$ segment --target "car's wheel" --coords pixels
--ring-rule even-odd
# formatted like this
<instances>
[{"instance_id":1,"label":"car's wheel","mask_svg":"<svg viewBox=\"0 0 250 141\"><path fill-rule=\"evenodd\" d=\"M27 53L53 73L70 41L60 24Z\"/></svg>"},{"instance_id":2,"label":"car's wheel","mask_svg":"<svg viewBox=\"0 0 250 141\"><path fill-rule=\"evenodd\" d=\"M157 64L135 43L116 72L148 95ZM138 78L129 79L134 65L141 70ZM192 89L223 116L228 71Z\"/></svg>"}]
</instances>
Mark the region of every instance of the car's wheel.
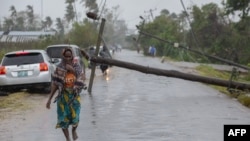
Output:
<instances>
[{"instance_id":1,"label":"car's wheel","mask_svg":"<svg viewBox=\"0 0 250 141\"><path fill-rule=\"evenodd\" d=\"M47 94L49 94L51 90L51 83L48 83L44 85L44 87L40 89L40 93Z\"/></svg>"},{"instance_id":2,"label":"car's wheel","mask_svg":"<svg viewBox=\"0 0 250 141\"><path fill-rule=\"evenodd\" d=\"M43 89L45 94L49 94L51 90L51 85L48 85L43 88L45 89Z\"/></svg>"},{"instance_id":3,"label":"car's wheel","mask_svg":"<svg viewBox=\"0 0 250 141\"><path fill-rule=\"evenodd\" d=\"M32 94L33 93L39 93L39 90L35 88L29 88L27 91L27 92Z\"/></svg>"},{"instance_id":4,"label":"car's wheel","mask_svg":"<svg viewBox=\"0 0 250 141\"><path fill-rule=\"evenodd\" d=\"M9 92L8 92L1 87L0 88L0 96L8 96Z\"/></svg>"},{"instance_id":5,"label":"car's wheel","mask_svg":"<svg viewBox=\"0 0 250 141\"><path fill-rule=\"evenodd\" d=\"M50 93L51 88L51 84L49 83L44 84L42 87L37 87L29 88L28 91L29 93L33 93L46 94Z\"/></svg>"}]
</instances>

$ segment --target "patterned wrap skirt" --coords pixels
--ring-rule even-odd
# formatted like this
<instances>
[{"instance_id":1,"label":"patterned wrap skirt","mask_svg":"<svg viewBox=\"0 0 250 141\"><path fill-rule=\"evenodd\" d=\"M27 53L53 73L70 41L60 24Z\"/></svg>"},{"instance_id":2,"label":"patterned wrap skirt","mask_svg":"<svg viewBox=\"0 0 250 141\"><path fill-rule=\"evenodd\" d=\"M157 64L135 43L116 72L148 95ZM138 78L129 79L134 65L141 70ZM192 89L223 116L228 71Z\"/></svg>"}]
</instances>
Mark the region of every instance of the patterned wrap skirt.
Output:
<instances>
[{"instance_id":1,"label":"patterned wrap skirt","mask_svg":"<svg viewBox=\"0 0 250 141\"><path fill-rule=\"evenodd\" d=\"M80 111L81 109L80 96L78 95L74 98L73 89L65 88L61 93L60 97L58 97L57 104L57 123L56 128L60 128L65 129L69 127L69 125L76 126L78 126L79 120ZM73 101L70 105L69 102L73 99L74 99Z\"/></svg>"}]
</instances>

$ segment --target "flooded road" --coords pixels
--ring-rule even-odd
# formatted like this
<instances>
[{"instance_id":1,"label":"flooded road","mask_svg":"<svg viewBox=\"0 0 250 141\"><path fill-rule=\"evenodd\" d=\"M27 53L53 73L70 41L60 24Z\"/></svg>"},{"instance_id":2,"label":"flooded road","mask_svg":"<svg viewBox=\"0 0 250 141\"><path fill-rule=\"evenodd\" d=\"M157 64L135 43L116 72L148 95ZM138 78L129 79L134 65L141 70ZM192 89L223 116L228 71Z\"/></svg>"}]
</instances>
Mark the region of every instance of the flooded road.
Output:
<instances>
[{"instance_id":1,"label":"flooded road","mask_svg":"<svg viewBox=\"0 0 250 141\"><path fill-rule=\"evenodd\" d=\"M78 130L79 141L188 141L223 141L223 124L250 124L250 110L239 103L235 100L201 83L174 78L152 75L113 66L109 71L107 76L103 76L98 68L96 74L93 85L91 95L86 90L81 94L82 98L82 107L80 120L80 124ZM23 114L25 118L7 123L10 129L6 130L0 128L0 141L64 141L63 132L59 129L55 129L56 121L56 105L52 103L52 109L48 111L45 107L47 96L40 101L40 106L29 114ZM130 62L146 66L170 70L174 69L180 71L180 69L166 62L161 63L159 58L146 57L131 51L124 50L113 55L114 59Z\"/></svg>"}]
</instances>

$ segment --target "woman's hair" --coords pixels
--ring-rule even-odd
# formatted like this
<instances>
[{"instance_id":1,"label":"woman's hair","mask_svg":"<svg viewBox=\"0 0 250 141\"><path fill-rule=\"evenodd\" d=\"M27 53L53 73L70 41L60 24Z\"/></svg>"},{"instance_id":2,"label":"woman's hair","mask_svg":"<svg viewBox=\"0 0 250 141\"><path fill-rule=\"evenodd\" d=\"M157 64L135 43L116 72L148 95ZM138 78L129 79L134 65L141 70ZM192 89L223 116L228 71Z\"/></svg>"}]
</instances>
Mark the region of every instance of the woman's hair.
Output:
<instances>
[{"instance_id":1,"label":"woman's hair","mask_svg":"<svg viewBox=\"0 0 250 141\"><path fill-rule=\"evenodd\" d=\"M70 59L73 61L74 56L73 58L73 52L71 48L69 47L67 47L63 49L62 54L62 59L64 63L66 60L67 60L65 56L66 52L71 52L72 56Z\"/></svg>"},{"instance_id":2,"label":"woman's hair","mask_svg":"<svg viewBox=\"0 0 250 141\"><path fill-rule=\"evenodd\" d=\"M69 51L70 51L73 56L73 54L72 49L69 47L67 47L63 49L62 54L64 58L66 52Z\"/></svg>"}]
</instances>

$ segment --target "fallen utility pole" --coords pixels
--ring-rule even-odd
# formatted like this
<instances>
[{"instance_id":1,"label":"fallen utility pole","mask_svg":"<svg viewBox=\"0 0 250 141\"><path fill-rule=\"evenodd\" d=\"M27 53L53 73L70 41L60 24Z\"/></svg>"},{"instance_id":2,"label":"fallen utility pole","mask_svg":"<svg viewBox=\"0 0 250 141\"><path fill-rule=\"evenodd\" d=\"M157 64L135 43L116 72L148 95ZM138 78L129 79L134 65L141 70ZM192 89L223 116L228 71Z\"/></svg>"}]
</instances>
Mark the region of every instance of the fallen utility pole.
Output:
<instances>
[{"instance_id":1,"label":"fallen utility pole","mask_svg":"<svg viewBox=\"0 0 250 141\"><path fill-rule=\"evenodd\" d=\"M194 50L190 48L189 48L179 45L178 47L185 49L198 54L201 55L205 56L209 58L213 59L226 63L230 65L236 66L247 70L250 70L250 68L246 66L239 64L236 63L231 61L227 60L214 56L208 55L204 53L200 52L196 50ZM171 42L160 38L156 36L150 34L142 31L139 31L140 34L145 34L143 35L149 36L156 39L167 43L173 46L174 46L174 43Z\"/></svg>"},{"instance_id":2,"label":"fallen utility pole","mask_svg":"<svg viewBox=\"0 0 250 141\"><path fill-rule=\"evenodd\" d=\"M134 70L148 74L155 74L155 75L171 77L180 78L186 80L195 81L209 84L221 86L225 87L229 87L234 89L243 90L250 90L250 84L248 84L237 82L225 80L214 78L205 77L191 74L184 73L173 70L166 70L154 68L151 68L147 66L143 66L132 63L111 59L104 58L98 57L94 57L90 59L90 60L96 63L102 63L125 68Z\"/></svg>"}]
</instances>

